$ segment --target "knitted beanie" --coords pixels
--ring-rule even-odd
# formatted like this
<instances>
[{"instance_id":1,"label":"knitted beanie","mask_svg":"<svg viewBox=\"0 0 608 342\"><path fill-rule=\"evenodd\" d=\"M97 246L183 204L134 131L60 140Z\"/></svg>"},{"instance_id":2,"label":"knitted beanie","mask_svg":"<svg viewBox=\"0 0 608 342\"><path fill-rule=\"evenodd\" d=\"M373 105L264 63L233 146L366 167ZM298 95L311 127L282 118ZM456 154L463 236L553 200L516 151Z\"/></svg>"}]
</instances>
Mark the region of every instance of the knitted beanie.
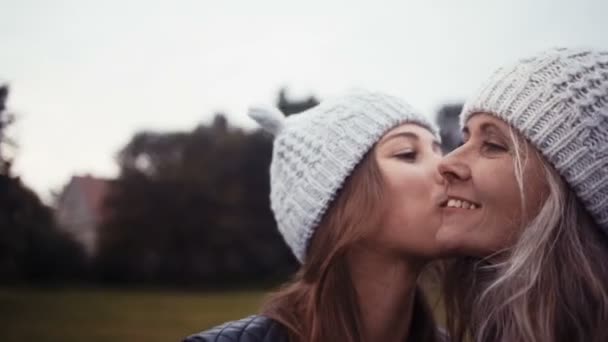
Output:
<instances>
[{"instance_id":1,"label":"knitted beanie","mask_svg":"<svg viewBox=\"0 0 608 342\"><path fill-rule=\"evenodd\" d=\"M526 138L542 153L561 175L576 194L602 230L608 234L608 52L590 50L561 48L548 50L530 58L521 60L514 65L497 70L477 94L466 103L461 116L461 126L465 123L472 114L483 112L491 114L507 122Z\"/></svg>"},{"instance_id":2,"label":"knitted beanie","mask_svg":"<svg viewBox=\"0 0 608 342\"><path fill-rule=\"evenodd\" d=\"M270 168L271 190L270 199L272 208L280 233L300 263L304 262L308 245L316 227L347 178L364 156L385 133L400 124L409 122L418 124L428 129L438 138L438 130L433 123L412 109L406 102L389 95L362 91L326 101L304 112L286 117L276 108L253 107L248 114L266 130L275 135L272 160Z\"/></svg>"}]
</instances>

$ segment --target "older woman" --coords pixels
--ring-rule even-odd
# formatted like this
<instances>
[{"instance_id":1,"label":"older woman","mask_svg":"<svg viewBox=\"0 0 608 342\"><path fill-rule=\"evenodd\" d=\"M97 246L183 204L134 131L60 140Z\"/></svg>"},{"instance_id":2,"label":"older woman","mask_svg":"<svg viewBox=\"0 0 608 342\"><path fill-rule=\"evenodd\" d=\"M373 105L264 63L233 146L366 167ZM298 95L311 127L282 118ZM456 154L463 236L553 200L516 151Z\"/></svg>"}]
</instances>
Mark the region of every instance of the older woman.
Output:
<instances>
[{"instance_id":1,"label":"older woman","mask_svg":"<svg viewBox=\"0 0 608 342\"><path fill-rule=\"evenodd\" d=\"M499 69L466 104L461 117L465 143L445 157L438 168L448 182L448 203L437 239L443 248L460 257L449 266L445 285L449 328L453 341L464 341L469 334L472 341L608 341L608 52L576 49L553 49Z\"/></svg>"}]
</instances>

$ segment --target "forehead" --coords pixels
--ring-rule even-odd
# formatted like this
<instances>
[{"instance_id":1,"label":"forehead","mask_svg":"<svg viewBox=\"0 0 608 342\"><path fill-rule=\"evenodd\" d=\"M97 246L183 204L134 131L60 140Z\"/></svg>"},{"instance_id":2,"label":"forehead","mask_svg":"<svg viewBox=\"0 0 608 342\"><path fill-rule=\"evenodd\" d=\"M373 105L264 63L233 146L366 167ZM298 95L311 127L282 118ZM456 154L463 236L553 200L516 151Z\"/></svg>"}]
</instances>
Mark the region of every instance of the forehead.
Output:
<instances>
[{"instance_id":1,"label":"forehead","mask_svg":"<svg viewBox=\"0 0 608 342\"><path fill-rule=\"evenodd\" d=\"M470 133L475 131L486 130L498 130L502 132L509 132L509 125L501 119L487 113L476 113L471 116L465 124L465 127L462 128L465 133Z\"/></svg>"},{"instance_id":2,"label":"forehead","mask_svg":"<svg viewBox=\"0 0 608 342\"><path fill-rule=\"evenodd\" d=\"M392 136L396 134L403 133L413 133L421 139L431 141L435 140L434 135L427 129L420 125L413 123L404 123L386 132L381 140L383 141Z\"/></svg>"}]
</instances>

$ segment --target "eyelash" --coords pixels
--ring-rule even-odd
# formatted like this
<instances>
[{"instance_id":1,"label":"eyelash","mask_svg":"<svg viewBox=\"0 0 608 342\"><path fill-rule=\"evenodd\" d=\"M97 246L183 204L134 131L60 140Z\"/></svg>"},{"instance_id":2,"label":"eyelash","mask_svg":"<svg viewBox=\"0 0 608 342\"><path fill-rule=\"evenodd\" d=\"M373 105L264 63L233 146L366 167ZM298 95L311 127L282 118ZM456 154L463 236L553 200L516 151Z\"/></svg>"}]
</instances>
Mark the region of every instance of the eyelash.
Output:
<instances>
[{"instance_id":1,"label":"eyelash","mask_svg":"<svg viewBox=\"0 0 608 342\"><path fill-rule=\"evenodd\" d=\"M402 153L396 155L397 158L400 159L408 161L412 161L416 160L417 154L418 153L414 151L411 151Z\"/></svg>"},{"instance_id":2,"label":"eyelash","mask_svg":"<svg viewBox=\"0 0 608 342\"><path fill-rule=\"evenodd\" d=\"M499 144L494 143L490 142L484 142L483 145L489 149L493 150L494 151L498 151L505 152L509 149Z\"/></svg>"}]
</instances>

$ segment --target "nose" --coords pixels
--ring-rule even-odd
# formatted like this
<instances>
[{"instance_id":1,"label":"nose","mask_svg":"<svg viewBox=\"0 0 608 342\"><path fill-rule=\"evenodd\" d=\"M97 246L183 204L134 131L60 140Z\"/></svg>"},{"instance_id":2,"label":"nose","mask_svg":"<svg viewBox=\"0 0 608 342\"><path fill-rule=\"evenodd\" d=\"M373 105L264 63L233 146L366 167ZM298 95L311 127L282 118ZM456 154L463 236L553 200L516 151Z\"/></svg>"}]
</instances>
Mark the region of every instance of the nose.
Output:
<instances>
[{"instance_id":1,"label":"nose","mask_svg":"<svg viewBox=\"0 0 608 342\"><path fill-rule=\"evenodd\" d=\"M453 183L459 181L465 181L471 179L471 170L467 163L465 162L463 157L460 152L460 148L453 151L447 155L442 158L438 165L438 170L441 176L449 183Z\"/></svg>"}]
</instances>

